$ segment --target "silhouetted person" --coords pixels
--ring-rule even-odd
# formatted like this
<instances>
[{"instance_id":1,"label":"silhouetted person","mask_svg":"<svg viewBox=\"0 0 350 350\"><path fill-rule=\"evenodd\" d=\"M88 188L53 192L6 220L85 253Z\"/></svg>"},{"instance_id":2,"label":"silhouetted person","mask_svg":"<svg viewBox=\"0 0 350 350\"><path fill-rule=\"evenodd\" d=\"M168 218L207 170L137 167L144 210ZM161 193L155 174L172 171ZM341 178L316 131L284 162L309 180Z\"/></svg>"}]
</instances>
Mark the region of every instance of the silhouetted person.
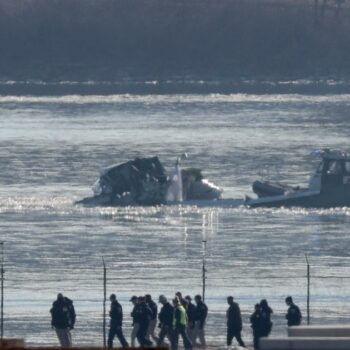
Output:
<instances>
[{"instance_id":1,"label":"silhouetted person","mask_svg":"<svg viewBox=\"0 0 350 350\"><path fill-rule=\"evenodd\" d=\"M155 334L155 330L157 323L157 319L158 309L157 305L152 299L151 295L147 294L146 296L145 294L145 299L146 303L150 309L152 313L150 317L149 325L148 328L146 336L147 341L148 339L149 341L151 336L153 340L157 341L158 339L156 335Z\"/></svg>"},{"instance_id":2,"label":"silhouetted person","mask_svg":"<svg viewBox=\"0 0 350 350\"><path fill-rule=\"evenodd\" d=\"M113 340L116 335L123 348L129 347L129 345L125 338L123 334L122 328L123 316L123 312L122 307L119 302L118 302L115 294L111 294L110 297L111 304L110 309L109 316L110 314L110 328L108 338L108 348L113 348Z\"/></svg>"},{"instance_id":3,"label":"silhouetted person","mask_svg":"<svg viewBox=\"0 0 350 350\"><path fill-rule=\"evenodd\" d=\"M148 327L149 327L150 320L152 316L152 312L148 305L146 303L145 297L142 296L138 298L138 303L136 306L136 317L138 321L139 325L139 327L138 331L136 335L138 341L141 346L141 347L150 346L152 345L152 342L146 339Z\"/></svg>"},{"instance_id":4,"label":"silhouetted person","mask_svg":"<svg viewBox=\"0 0 350 350\"><path fill-rule=\"evenodd\" d=\"M157 347L161 347L164 346L164 339L166 335L169 340L171 344L172 340L172 329L173 325L174 309L172 305L168 302L166 297L164 295L160 295L159 297L159 301L162 305L162 307L159 313L158 317L159 321L159 325L160 331L158 336Z\"/></svg>"},{"instance_id":5,"label":"silhouetted person","mask_svg":"<svg viewBox=\"0 0 350 350\"><path fill-rule=\"evenodd\" d=\"M234 337L236 338L240 346L245 347L245 345L241 337L242 325L242 320L239 305L235 302L233 300L233 296L228 296L227 300L229 307L227 311L227 346L231 346L232 345L232 341Z\"/></svg>"},{"instance_id":6,"label":"silhouetted person","mask_svg":"<svg viewBox=\"0 0 350 350\"><path fill-rule=\"evenodd\" d=\"M285 300L287 306L289 306L286 316L288 326L297 326L301 324L302 315L298 306L294 304L293 300L291 296L288 296Z\"/></svg>"},{"instance_id":7,"label":"silhouetted person","mask_svg":"<svg viewBox=\"0 0 350 350\"><path fill-rule=\"evenodd\" d=\"M188 323L186 310L178 298L174 298L176 299L173 299L174 310L173 325L173 333L172 342L171 346L172 350L177 350L178 348L178 344L179 336L180 334L183 340L184 350L188 350L192 349L192 345L187 335L186 329L187 327L187 323Z\"/></svg>"},{"instance_id":8,"label":"silhouetted person","mask_svg":"<svg viewBox=\"0 0 350 350\"><path fill-rule=\"evenodd\" d=\"M196 307L195 308L195 334L193 344L194 346L196 343L196 339L199 338L201 348L205 348L206 346L205 333L205 324L208 312L208 310L207 306L203 303L202 298L200 295L196 295L195 298Z\"/></svg>"},{"instance_id":9,"label":"silhouetted person","mask_svg":"<svg viewBox=\"0 0 350 350\"><path fill-rule=\"evenodd\" d=\"M253 339L254 349L258 350L259 348L259 339L261 336L261 325L260 320L261 316L260 311L260 304L255 304L255 309L253 313L250 317L251 326L253 333Z\"/></svg>"},{"instance_id":10,"label":"silhouetted person","mask_svg":"<svg viewBox=\"0 0 350 350\"><path fill-rule=\"evenodd\" d=\"M193 346L195 346L195 306L191 301L192 299L189 295L185 297L185 299L187 303L187 315L188 319L187 330L187 334Z\"/></svg>"},{"instance_id":11,"label":"silhouetted person","mask_svg":"<svg viewBox=\"0 0 350 350\"><path fill-rule=\"evenodd\" d=\"M270 308L266 299L262 299L260 303L260 310L261 318L260 316L261 331L261 335L262 337L266 337L271 333L272 327L273 324L271 320L271 316L273 312L274 311Z\"/></svg>"},{"instance_id":12,"label":"silhouetted person","mask_svg":"<svg viewBox=\"0 0 350 350\"><path fill-rule=\"evenodd\" d=\"M135 342L136 336L138 332L139 328L139 322L137 318L138 316L137 309L138 301L138 297L136 296L132 296L132 297L130 300L134 306L132 312L131 311L132 322L132 326L133 326L131 334L131 347L135 347Z\"/></svg>"},{"instance_id":13,"label":"silhouetted person","mask_svg":"<svg viewBox=\"0 0 350 350\"><path fill-rule=\"evenodd\" d=\"M66 297L65 298L60 292L57 296L57 300L53 302L52 308L50 310L52 318L51 325L56 331L57 336L59 340L61 347L67 348L72 346L71 331L74 327L76 316L72 300Z\"/></svg>"}]
</instances>

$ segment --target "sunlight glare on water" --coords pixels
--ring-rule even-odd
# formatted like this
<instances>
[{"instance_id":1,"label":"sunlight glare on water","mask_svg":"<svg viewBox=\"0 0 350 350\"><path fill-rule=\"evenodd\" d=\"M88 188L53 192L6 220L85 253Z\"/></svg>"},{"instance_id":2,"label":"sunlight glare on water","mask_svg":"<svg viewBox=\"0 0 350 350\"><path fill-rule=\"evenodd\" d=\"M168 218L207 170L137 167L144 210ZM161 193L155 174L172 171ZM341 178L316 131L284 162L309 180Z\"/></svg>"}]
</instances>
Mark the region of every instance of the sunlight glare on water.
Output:
<instances>
[{"instance_id":1,"label":"sunlight glare on water","mask_svg":"<svg viewBox=\"0 0 350 350\"><path fill-rule=\"evenodd\" d=\"M251 194L251 183L263 175L293 184L305 184L318 161L309 155L313 149L323 147L348 149L350 95L255 94L123 95L0 96L0 160L0 214L1 240L5 241L6 276L5 331L7 337L25 337L29 344L58 344L55 335L50 328L49 309L58 292L63 292L74 300L78 316L73 342L80 344L102 344L102 255L108 265L108 293L116 292L124 307L127 336L131 329L129 296L150 293L156 298L161 293L171 298L178 289L187 294L201 293L202 241L206 239L207 282L206 301L210 309L207 325L208 344L224 344L226 297L232 294L241 305L244 322L244 338L251 340L249 317L256 302L266 297L274 310L274 337L285 333L284 298L289 294L293 295L306 317L306 270L304 254L308 253L311 264L312 279L311 322L338 322L349 315L350 277L349 273L350 259L349 247L350 209L341 208L325 210L293 209L262 209L250 210L240 206L230 208L185 206L117 208L90 208L74 205L75 201L91 194L91 186L98 176L101 168L139 156L158 155L169 169L179 154L186 152L190 155L185 165L202 168L208 178L225 189L225 198L242 199L245 194Z\"/></svg>"}]
</instances>

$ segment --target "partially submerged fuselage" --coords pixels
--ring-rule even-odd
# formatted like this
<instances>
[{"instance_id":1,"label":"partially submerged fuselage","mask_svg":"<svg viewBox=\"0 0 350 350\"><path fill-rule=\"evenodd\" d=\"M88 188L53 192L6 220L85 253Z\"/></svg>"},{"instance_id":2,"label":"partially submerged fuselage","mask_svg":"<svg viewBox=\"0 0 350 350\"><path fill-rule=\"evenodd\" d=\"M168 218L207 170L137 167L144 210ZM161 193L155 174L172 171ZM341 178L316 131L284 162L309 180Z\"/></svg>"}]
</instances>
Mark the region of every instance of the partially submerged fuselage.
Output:
<instances>
[{"instance_id":1,"label":"partially submerged fuselage","mask_svg":"<svg viewBox=\"0 0 350 350\"><path fill-rule=\"evenodd\" d=\"M218 187L204 179L200 170L195 168L181 169L178 161L174 171L168 174L157 156L148 158L137 158L131 161L107 168L102 173L100 177L93 186L94 196L86 198L76 203L88 205L108 205L117 206L140 205L152 205L167 204L171 202L180 202L184 200L215 200L221 198L222 190Z\"/></svg>"}]
</instances>

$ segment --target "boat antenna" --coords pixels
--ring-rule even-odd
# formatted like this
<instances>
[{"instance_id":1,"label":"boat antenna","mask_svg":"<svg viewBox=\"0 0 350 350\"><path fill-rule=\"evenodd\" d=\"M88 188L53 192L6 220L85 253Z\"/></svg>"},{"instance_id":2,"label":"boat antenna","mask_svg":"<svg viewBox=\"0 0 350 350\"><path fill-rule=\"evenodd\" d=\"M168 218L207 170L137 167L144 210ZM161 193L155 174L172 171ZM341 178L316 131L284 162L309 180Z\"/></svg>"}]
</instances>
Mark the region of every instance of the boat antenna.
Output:
<instances>
[{"instance_id":1,"label":"boat antenna","mask_svg":"<svg viewBox=\"0 0 350 350\"><path fill-rule=\"evenodd\" d=\"M180 164L181 161L187 159L188 157L188 155L185 151L182 155L177 158L176 165Z\"/></svg>"}]
</instances>

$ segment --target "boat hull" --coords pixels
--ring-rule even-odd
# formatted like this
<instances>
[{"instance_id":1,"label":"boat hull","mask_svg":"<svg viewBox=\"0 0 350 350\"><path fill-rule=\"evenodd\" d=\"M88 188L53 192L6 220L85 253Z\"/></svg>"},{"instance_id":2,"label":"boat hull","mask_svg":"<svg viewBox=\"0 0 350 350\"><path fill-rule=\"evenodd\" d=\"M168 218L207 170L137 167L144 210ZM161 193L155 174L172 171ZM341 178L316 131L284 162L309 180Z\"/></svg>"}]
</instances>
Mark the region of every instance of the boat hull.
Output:
<instances>
[{"instance_id":1,"label":"boat hull","mask_svg":"<svg viewBox=\"0 0 350 350\"><path fill-rule=\"evenodd\" d=\"M256 199L249 199L245 201L245 205L252 208L259 207L293 207L316 208L350 207L350 185L345 186L327 186L323 188L321 192L307 191L297 191L291 194L267 197Z\"/></svg>"}]
</instances>

